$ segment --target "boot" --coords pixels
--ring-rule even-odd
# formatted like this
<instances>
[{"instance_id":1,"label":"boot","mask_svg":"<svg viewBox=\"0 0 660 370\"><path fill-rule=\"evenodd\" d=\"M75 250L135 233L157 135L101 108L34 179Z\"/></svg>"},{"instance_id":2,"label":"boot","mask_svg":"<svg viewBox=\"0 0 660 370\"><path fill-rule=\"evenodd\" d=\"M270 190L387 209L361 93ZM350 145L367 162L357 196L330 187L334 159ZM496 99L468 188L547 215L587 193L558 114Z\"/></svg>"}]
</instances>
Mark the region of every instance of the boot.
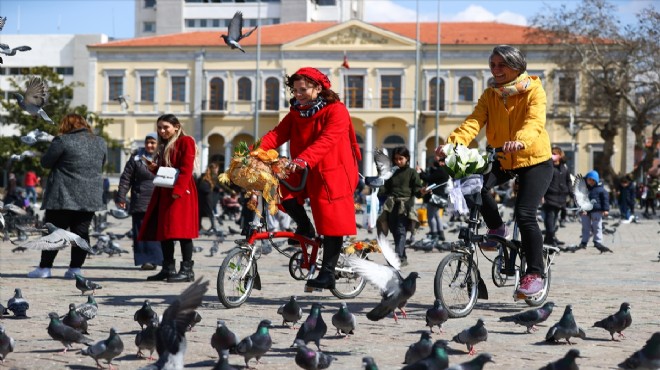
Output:
<instances>
[{"instance_id":1,"label":"boot","mask_svg":"<svg viewBox=\"0 0 660 370\"><path fill-rule=\"evenodd\" d=\"M335 285L335 274L334 270L339 258L343 239L342 237L330 237L326 236L323 242L324 254L320 271L318 276L314 279L308 280L306 285L311 288L324 289L334 289Z\"/></svg>"},{"instance_id":2,"label":"boot","mask_svg":"<svg viewBox=\"0 0 660 370\"><path fill-rule=\"evenodd\" d=\"M166 280L169 282L193 282L195 277L193 269L194 261L181 261L179 273L175 274L171 276Z\"/></svg>"},{"instance_id":3,"label":"boot","mask_svg":"<svg viewBox=\"0 0 660 370\"><path fill-rule=\"evenodd\" d=\"M161 281L166 280L170 277L176 274L175 263L176 262L174 260L170 261L163 261L163 265L161 271L155 275L154 275L147 277L148 282L149 281Z\"/></svg>"},{"instance_id":4,"label":"boot","mask_svg":"<svg viewBox=\"0 0 660 370\"><path fill-rule=\"evenodd\" d=\"M304 208L304 206L300 205L296 199L289 199L281 203L282 205L288 215L296 222L297 227L295 233L301 235L311 238L314 238L316 233L315 229ZM289 245L296 245L299 243L293 239L289 239L288 242Z\"/></svg>"},{"instance_id":5,"label":"boot","mask_svg":"<svg viewBox=\"0 0 660 370\"><path fill-rule=\"evenodd\" d=\"M444 232L445 231L441 230L437 233L438 240L444 242L446 240L445 237Z\"/></svg>"}]
</instances>

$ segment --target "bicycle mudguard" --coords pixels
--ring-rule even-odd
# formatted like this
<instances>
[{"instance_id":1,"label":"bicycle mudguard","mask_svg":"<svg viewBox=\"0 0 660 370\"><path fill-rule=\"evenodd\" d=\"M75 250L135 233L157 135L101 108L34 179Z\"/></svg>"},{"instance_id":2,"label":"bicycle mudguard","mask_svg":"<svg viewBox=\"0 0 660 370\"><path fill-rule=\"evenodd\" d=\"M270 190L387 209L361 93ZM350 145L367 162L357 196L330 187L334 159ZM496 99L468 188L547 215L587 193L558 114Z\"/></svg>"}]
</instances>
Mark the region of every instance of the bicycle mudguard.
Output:
<instances>
[{"instance_id":1,"label":"bicycle mudguard","mask_svg":"<svg viewBox=\"0 0 660 370\"><path fill-rule=\"evenodd\" d=\"M478 284L477 298L479 299L483 299L487 300L488 298L488 292L485 283L481 277L480 272L481 271L477 270Z\"/></svg>"},{"instance_id":2,"label":"bicycle mudguard","mask_svg":"<svg viewBox=\"0 0 660 370\"><path fill-rule=\"evenodd\" d=\"M261 283L260 276L258 270L258 266L256 263L256 261L254 261L255 270L255 274L253 286L254 289L261 290Z\"/></svg>"}]
</instances>

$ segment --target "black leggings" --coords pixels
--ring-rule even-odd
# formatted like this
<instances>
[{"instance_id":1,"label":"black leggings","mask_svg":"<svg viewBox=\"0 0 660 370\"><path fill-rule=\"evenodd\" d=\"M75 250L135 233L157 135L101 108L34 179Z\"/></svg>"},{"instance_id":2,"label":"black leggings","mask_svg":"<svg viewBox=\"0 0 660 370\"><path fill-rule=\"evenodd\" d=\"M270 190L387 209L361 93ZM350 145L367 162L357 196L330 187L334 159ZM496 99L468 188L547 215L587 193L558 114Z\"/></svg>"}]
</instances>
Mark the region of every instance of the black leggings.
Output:
<instances>
[{"instance_id":1,"label":"black leggings","mask_svg":"<svg viewBox=\"0 0 660 370\"><path fill-rule=\"evenodd\" d=\"M45 210L44 223L48 222L61 229L67 229L73 233L78 235L88 242L90 242L89 233L89 228L95 212L67 210ZM71 250L70 268L81 268L86 260L87 252L79 247L73 246ZM55 259L58 253L57 249L52 251L42 251L39 268L52 268Z\"/></svg>"},{"instance_id":2,"label":"black leggings","mask_svg":"<svg viewBox=\"0 0 660 370\"><path fill-rule=\"evenodd\" d=\"M163 253L163 266L174 261L174 245L175 239L171 239L167 240L161 241L161 245ZM193 248L193 244L192 239L178 239L181 247L182 259L184 261L192 261Z\"/></svg>"},{"instance_id":3,"label":"black leggings","mask_svg":"<svg viewBox=\"0 0 660 370\"><path fill-rule=\"evenodd\" d=\"M552 159L535 165L514 170L512 172L518 175L518 189L514 209L514 215L520 231L522 247L526 257L527 266L526 273L543 274L544 268L543 253L543 237L536 216L538 207L552 180L553 167ZM481 192L483 203L480 211L488 229L496 229L502 225L503 221L498 211L496 202L490 194L490 189L511 179L511 175L501 169L498 162L494 162L492 171L484 177L484 187Z\"/></svg>"}]
</instances>

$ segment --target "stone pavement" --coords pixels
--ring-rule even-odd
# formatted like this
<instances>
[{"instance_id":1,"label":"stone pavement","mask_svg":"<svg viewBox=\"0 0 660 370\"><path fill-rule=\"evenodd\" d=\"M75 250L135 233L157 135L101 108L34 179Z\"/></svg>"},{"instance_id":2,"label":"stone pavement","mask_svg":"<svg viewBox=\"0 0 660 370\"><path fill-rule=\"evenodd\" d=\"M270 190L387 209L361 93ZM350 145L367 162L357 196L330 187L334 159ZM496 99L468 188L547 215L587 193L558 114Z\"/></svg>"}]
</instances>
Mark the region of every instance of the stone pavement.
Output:
<instances>
[{"instance_id":1,"label":"stone pavement","mask_svg":"<svg viewBox=\"0 0 660 370\"><path fill-rule=\"evenodd\" d=\"M466 318L449 320L444 326L445 334L433 334L433 339L447 339L483 318L490 333L488 341L477 346L478 351L491 353L497 363L486 365L487 369L536 369L563 356L571 348L579 349L583 357L577 361L581 369L611 369L643 345L653 332L660 331L660 263L657 258L660 247L657 220L642 220L637 224L621 225L614 236L606 235L604 244L613 249L613 254L599 254L593 247L573 253L562 253L553 265L550 298L557 306L547 322L541 325L538 332L526 335L523 327L497 321L499 317L528 309L524 302L512 302L512 287L496 288L490 279L490 264L480 255L481 271L489 290L490 300L478 302L473 312ZM209 341L218 318L225 320L228 326L242 338L254 332L260 319L269 319L277 326L271 330L273 349L264 357L258 369L297 369L293 358L295 353L289 349L297 331L280 326L280 319L275 310L293 294L298 295L306 314L312 302L321 301L325 306L323 316L329 327L327 335L322 341L322 349L338 358L331 369L360 369L362 356L374 356L381 369L399 369L408 345L418 340L421 331L425 330L425 311L433 302L433 281L436 268L445 254L435 251L428 253L411 251L405 273L413 270L421 273L416 294L408 303L408 317L395 324L391 317L378 322L369 322L364 315L380 300L376 289L368 285L359 297L347 301L349 309L358 315L358 329L350 339L337 338L331 325L331 316L337 309L340 301L327 292L310 294L303 293L303 282L292 280L287 269L288 259L274 251L258 260L263 289L254 291L246 303L238 309L228 310L221 305L216 295L216 276L225 252L234 246L235 235L221 246L221 254L207 258L211 242L202 238L194 243L205 248L194 255L196 275L212 280L199 311L203 319L188 336L187 368L211 368L218 358ZM75 287L74 281L62 278L69 261L69 251L60 252L51 279L39 280L27 279L26 275L39 261L39 252L11 253L12 245L4 241L0 245L0 301L5 305L17 287L22 289L25 298L30 302L29 319L21 320L5 317L0 322L16 341L16 352L10 353L1 368L16 369L94 369L94 360L79 354L80 344L66 354L60 354L61 344L50 339L46 331L48 311L64 314L70 302L81 303L86 301ZM134 339L139 327L132 316L145 299L150 299L159 315L187 285L145 281L146 276L153 273L134 267L131 253L120 257L97 256L89 259L84 268L84 275L104 286L96 294L100 315L90 323L90 337L96 341L107 338L110 327L118 328L126 349L114 362L121 369L136 369L149 363L136 357ZM573 304L576 322L587 331L587 340L575 339L575 345L543 343L548 327L557 322L566 304ZM605 329L591 328L593 323L617 311L622 301L631 303L633 324L625 333L627 338L614 343ZM570 242L579 242L579 224L571 223L559 231L558 238ZM456 364L470 359L464 346L451 342L450 364ZM123 232L129 229L130 220L116 220L109 217L110 231ZM229 362L237 366L243 364L243 358L232 355ZM129 250L131 241L121 240L121 245ZM359 238L372 236L360 229ZM449 240L455 239L457 234L447 234Z\"/></svg>"}]
</instances>

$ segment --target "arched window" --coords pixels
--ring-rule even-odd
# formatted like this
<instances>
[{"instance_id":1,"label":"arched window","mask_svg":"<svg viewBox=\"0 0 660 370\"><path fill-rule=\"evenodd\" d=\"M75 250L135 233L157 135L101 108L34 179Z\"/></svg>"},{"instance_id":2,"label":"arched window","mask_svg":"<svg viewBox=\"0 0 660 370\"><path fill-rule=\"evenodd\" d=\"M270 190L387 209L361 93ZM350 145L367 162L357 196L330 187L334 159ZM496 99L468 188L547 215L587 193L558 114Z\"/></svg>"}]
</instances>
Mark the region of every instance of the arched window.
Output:
<instances>
[{"instance_id":1,"label":"arched window","mask_svg":"<svg viewBox=\"0 0 660 370\"><path fill-rule=\"evenodd\" d=\"M439 81L439 86L437 86L437 77L435 77L430 80L429 85L429 94L428 109L432 111L436 111L436 101L437 101L436 97L439 92L439 111L445 111L445 93L444 95L445 87L445 82L441 77Z\"/></svg>"},{"instance_id":2,"label":"arched window","mask_svg":"<svg viewBox=\"0 0 660 370\"><path fill-rule=\"evenodd\" d=\"M468 77L462 77L458 82L458 89L459 93L458 100L461 101L473 101L473 80Z\"/></svg>"},{"instance_id":3,"label":"arched window","mask_svg":"<svg viewBox=\"0 0 660 370\"><path fill-rule=\"evenodd\" d=\"M268 77L265 82L265 110L279 110L279 99L280 93L279 88L280 84L278 79L274 77Z\"/></svg>"},{"instance_id":4,"label":"arched window","mask_svg":"<svg viewBox=\"0 0 660 370\"><path fill-rule=\"evenodd\" d=\"M402 137L398 135L391 135L387 137L386 137L383 142L383 148L386 148L388 151L388 155L391 155L392 149L393 149L400 146L405 146L406 144L405 139Z\"/></svg>"},{"instance_id":5,"label":"arched window","mask_svg":"<svg viewBox=\"0 0 660 370\"><path fill-rule=\"evenodd\" d=\"M245 77L241 77L238 81L238 100L243 101L249 101L252 99L251 88L251 81L249 78Z\"/></svg>"},{"instance_id":6,"label":"arched window","mask_svg":"<svg viewBox=\"0 0 660 370\"><path fill-rule=\"evenodd\" d=\"M209 110L225 110L224 95L224 82L220 77L214 77L210 82Z\"/></svg>"}]
</instances>

